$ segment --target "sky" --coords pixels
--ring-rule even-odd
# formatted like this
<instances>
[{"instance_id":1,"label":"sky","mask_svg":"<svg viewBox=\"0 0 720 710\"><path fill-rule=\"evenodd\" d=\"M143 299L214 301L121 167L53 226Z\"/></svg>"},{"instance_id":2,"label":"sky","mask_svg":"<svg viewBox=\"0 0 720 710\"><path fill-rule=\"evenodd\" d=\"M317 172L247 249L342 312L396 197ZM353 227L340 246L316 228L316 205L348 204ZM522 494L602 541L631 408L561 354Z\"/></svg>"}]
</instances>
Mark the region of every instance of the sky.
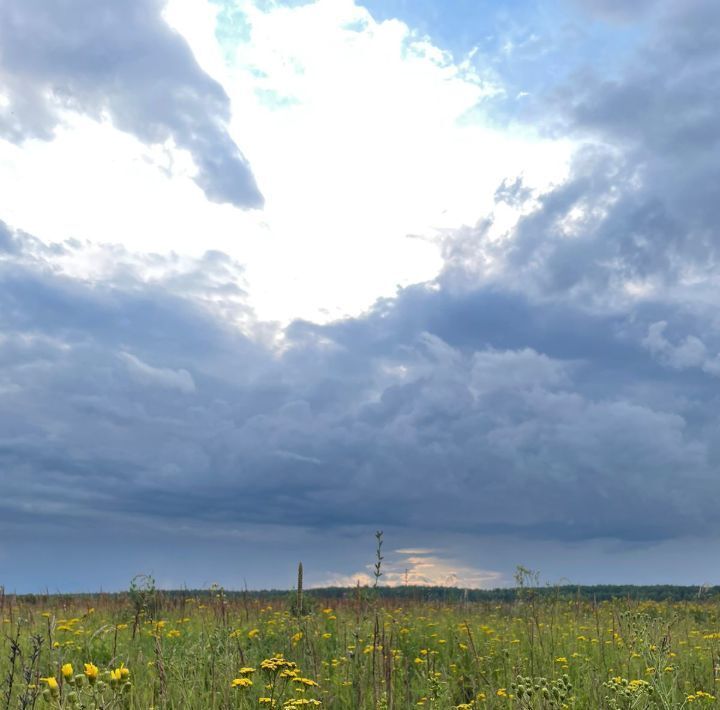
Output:
<instances>
[{"instance_id":1,"label":"sky","mask_svg":"<svg viewBox=\"0 0 720 710\"><path fill-rule=\"evenodd\" d=\"M299 560L309 587L370 580L376 531L384 530L384 584L511 585L517 564L539 571L543 582L719 584L720 500L720 200L720 5L712 0L155 0L0 0L0 585L17 592L123 590L135 574L151 573L162 587L290 588Z\"/></svg>"}]
</instances>

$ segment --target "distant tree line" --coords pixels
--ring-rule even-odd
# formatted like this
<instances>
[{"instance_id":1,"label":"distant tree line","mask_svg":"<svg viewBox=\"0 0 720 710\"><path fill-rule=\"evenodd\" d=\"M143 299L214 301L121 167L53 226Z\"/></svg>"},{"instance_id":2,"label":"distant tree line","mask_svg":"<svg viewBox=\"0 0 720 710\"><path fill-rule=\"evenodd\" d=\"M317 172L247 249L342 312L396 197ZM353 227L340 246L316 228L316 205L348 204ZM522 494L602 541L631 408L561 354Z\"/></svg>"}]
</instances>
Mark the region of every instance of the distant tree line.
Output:
<instances>
[{"instance_id":1,"label":"distant tree line","mask_svg":"<svg viewBox=\"0 0 720 710\"><path fill-rule=\"evenodd\" d=\"M535 598L592 601L606 601L616 599L639 601L675 601L720 600L720 586L640 585L553 585L525 587L524 594L531 593ZM514 587L490 589L465 589L454 587L420 586L406 586L386 587L378 586L373 592L381 599L416 602L457 603L465 602L510 603L517 600L519 589ZM317 600L350 600L365 592L367 588L328 587L304 590L305 597ZM15 595L29 604L40 604L50 598L86 599L111 598L127 596L128 592L92 594L37 594ZM250 598L270 601L288 598L288 590L271 590L243 591L223 590L224 597L228 599ZM168 601L191 597L202 597L216 594L216 590L201 589L157 590Z\"/></svg>"},{"instance_id":2,"label":"distant tree line","mask_svg":"<svg viewBox=\"0 0 720 710\"><path fill-rule=\"evenodd\" d=\"M708 586L704 587L672 585L576 585L548 586L531 587L530 591L538 598L559 598L569 600L576 599L602 601L617 599L664 601L682 601L716 599L720 598L720 586ZM379 588L380 597L388 599L407 599L420 601L475 602L511 602L517 599L518 589L513 587L490 589L465 589L454 587L399 586ZM309 590L307 594L314 594L324 598L347 598L353 595L354 589L330 587L321 589Z\"/></svg>"}]
</instances>

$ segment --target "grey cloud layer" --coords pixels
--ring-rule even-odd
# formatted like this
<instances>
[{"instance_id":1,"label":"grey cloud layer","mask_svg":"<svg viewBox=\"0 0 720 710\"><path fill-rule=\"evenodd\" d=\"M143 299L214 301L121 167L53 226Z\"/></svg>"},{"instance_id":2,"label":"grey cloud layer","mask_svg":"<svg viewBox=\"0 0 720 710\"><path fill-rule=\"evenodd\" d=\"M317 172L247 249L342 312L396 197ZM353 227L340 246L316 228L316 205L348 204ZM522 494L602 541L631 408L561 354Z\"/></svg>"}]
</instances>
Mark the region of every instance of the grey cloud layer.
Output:
<instances>
[{"instance_id":1,"label":"grey cloud layer","mask_svg":"<svg viewBox=\"0 0 720 710\"><path fill-rule=\"evenodd\" d=\"M709 284L717 280L720 212L720 132L716 118L720 97L720 5L706 0L690 0L686 2L662 3L662 12L625 68L578 67L574 79L535 102L533 119L551 134L573 137L584 144L575 156L569 180L556 189L535 198L535 205L506 241L492 244L486 237L488 222L464 231L447 243L448 280L486 275L486 263L503 264L500 277L505 287L518 285L540 297L566 297L608 306L644 289L675 289L688 283ZM498 199L514 203L524 200L521 183L501 188Z\"/></svg>"},{"instance_id":2,"label":"grey cloud layer","mask_svg":"<svg viewBox=\"0 0 720 710\"><path fill-rule=\"evenodd\" d=\"M628 2L625 0L571 0L577 5L605 19L625 21L639 17L650 8L659 4L662 0L633 0L633 2Z\"/></svg>"},{"instance_id":3,"label":"grey cloud layer","mask_svg":"<svg viewBox=\"0 0 720 710\"><path fill-rule=\"evenodd\" d=\"M666 367L655 361L644 340L656 317L655 305L633 315L593 314L571 305L539 304L523 296L479 288L452 293L424 286L411 287L362 318L321 326L297 321L286 332L288 348L280 355L226 321L239 299L218 303L217 294L243 277L241 269L215 254L181 266L168 257L168 277L146 282L138 257L116 252L117 274L99 284L69 278L53 266L60 252L84 248L72 243L51 249L27 236L5 230L0 273L1 326L0 355L0 444L4 526L17 532L41 511L45 521L70 528L101 520L190 521L210 528L268 522L317 528L381 524L462 532L503 533L570 540L604 536L649 540L717 528L712 501L717 494L715 401L700 370Z\"/></svg>"},{"instance_id":4,"label":"grey cloud layer","mask_svg":"<svg viewBox=\"0 0 720 710\"><path fill-rule=\"evenodd\" d=\"M0 92L7 97L6 105L0 104L0 136L18 143L30 138L51 139L62 109L77 110L98 118L106 111L116 126L147 143L163 142L169 138L191 153L198 169L197 182L210 200L231 203L240 207L260 207L263 202L247 162L227 131L230 109L229 100L222 87L201 70L185 40L166 24L160 15L164 4L159 0L75 0L71 3L54 0L1 0L0 5Z\"/></svg>"},{"instance_id":5,"label":"grey cloud layer","mask_svg":"<svg viewBox=\"0 0 720 710\"><path fill-rule=\"evenodd\" d=\"M719 127L708 119L720 96L714 70L720 60L717 6L709 1L671 5L633 64L610 80L589 72L545 103L546 125L586 139L567 182L545 195L532 195L519 183L507 182L496 194L500 201L535 204L506 241L488 240L488 222L459 232L446 242L446 268L436 282L407 288L360 317L323 326L298 321L287 328L282 352L270 347L272 327L255 322L244 301L241 267L217 252L195 262L115 251L113 273L97 283L68 277L59 266L70 251L87 248L77 243L48 247L29 236L0 228L0 481L3 491L1 525L16 530L35 524L37 509L47 524L85 526L92 517L132 519L138 528L157 520L192 521L209 529L262 522L321 528L358 524L568 540L610 537L631 541L720 534L715 502L720 492L720 430L717 366L720 343L717 248ZM146 259L167 275L147 280Z\"/></svg>"}]
</instances>

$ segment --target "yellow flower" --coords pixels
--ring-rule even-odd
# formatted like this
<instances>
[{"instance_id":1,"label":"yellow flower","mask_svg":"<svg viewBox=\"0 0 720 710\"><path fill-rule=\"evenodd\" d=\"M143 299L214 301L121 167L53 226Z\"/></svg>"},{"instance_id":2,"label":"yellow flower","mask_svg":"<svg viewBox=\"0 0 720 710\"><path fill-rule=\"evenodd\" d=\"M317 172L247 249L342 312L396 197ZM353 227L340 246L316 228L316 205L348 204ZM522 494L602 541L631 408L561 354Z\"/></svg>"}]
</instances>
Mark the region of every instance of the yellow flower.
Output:
<instances>
[{"instance_id":1,"label":"yellow flower","mask_svg":"<svg viewBox=\"0 0 720 710\"><path fill-rule=\"evenodd\" d=\"M99 671L98 667L92 663L84 663L84 672L87 677L91 683L94 683L97 679Z\"/></svg>"},{"instance_id":2,"label":"yellow flower","mask_svg":"<svg viewBox=\"0 0 720 710\"><path fill-rule=\"evenodd\" d=\"M41 678L40 680L48 685L51 691L54 691L59 689L58 683L55 677L51 676L49 677Z\"/></svg>"},{"instance_id":3,"label":"yellow flower","mask_svg":"<svg viewBox=\"0 0 720 710\"><path fill-rule=\"evenodd\" d=\"M240 677L232 680L231 687L236 688L247 688L253 685L253 681L246 677Z\"/></svg>"},{"instance_id":4,"label":"yellow flower","mask_svg":"<svg viewBox=\"0 0 720 710\"><path fill-rule=\"evenodd\" d=\"M256 670L255 668L249 667L242 667L237 673L241 676L246 676L251 674L255 672Z\"/></svg>"},{"instance_id":5,"label":"yellow flower","mask_svg":"<svg viewBox=\"0 0 720 710\"><path fill-rule=\"evenodd\" d=\"M70 680L73 676L74 672L73 666L69 663L66 663L62 666L61 671L63 676L66 681Z\"/></svg>"}]
</instances>

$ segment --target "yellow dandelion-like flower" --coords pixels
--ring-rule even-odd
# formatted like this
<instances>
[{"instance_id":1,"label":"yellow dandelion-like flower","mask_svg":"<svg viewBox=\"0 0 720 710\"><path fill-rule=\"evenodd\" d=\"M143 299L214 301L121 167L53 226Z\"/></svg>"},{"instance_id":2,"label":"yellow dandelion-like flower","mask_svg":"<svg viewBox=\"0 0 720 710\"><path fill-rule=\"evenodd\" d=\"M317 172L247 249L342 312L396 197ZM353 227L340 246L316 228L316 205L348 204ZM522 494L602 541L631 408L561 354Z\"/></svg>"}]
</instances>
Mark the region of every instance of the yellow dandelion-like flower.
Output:
<instances>
[{"instance_id":1,"label":"yellow dandelion-like flower","mask_svg":"<svg viewBox=\"0 0 720 710\"><path fill-rule=\"evenodd\" d=\"M90 682L93 683L97 680L99 671L98 667L92 663L84 663L84 672Z\"/></svg>"}]
</instances>

